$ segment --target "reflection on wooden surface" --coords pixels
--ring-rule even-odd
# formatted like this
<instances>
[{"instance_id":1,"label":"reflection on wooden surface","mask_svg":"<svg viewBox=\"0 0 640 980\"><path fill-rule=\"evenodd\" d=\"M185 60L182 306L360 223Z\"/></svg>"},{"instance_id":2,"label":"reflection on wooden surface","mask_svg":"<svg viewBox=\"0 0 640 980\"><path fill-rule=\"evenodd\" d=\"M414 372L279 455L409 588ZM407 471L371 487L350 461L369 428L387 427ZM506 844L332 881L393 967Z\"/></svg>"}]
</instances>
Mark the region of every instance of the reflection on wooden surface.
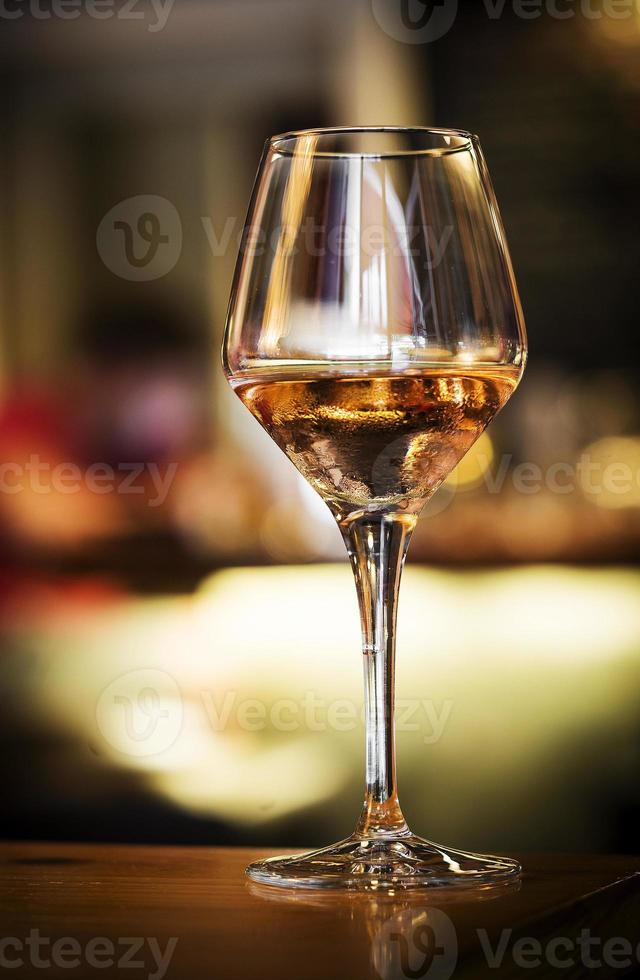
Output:
<instances>
[{"instance_id":1,"label":"reflection on wooden surface","mask_svg":"<svg viewBox=\"0 0 640 980\"><path fill-rule=\"evenodd\" d=\"M243 980L247 978L311 980L402 980L414 977L508 977L520 975L518 939L541 946L541 965L536 969L529 954L527 976L581 976L580 930L589 929L591 959L607 960L606 941L626 938L636 957L640 886L636 871L640 862L631 858L521 856L525 871L521 887L476 895L466 892L456 901L434 890L408 896L320 896L259 889L244 878L244 866L264 853L255 849L165 848L61 844L17 844L2 846L0 868L0 906L5 934L22 942L33 928L49 941L72 936L82 956L97 935L113 944L114 963L101 972L103 976L119 975L116 961L124 937L144 937L137 959L143 958L147 973L155 972L148 938L154 939L158 951L171 953L164 975L168 978ZM22 976L38 976L25 946L7 949L7 958L24 957ZM574 960L578 969L554 970L550 959L555 955ZM597 969L594 976L612 976Z\"/></svg>"}]
</instances>

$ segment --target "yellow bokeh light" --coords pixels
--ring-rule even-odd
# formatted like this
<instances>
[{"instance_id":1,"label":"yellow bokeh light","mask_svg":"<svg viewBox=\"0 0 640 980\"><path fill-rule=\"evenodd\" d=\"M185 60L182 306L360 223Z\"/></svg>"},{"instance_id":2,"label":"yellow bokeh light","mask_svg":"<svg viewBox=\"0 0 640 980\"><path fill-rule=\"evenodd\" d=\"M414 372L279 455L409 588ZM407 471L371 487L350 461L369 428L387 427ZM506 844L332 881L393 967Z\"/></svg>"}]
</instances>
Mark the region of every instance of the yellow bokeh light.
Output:
<instances>
[{"instance_id":1,"label":"yellow bokeh light","mask_svg":"<svg viewBox=\"0 0 640 980\"><path fill-rule=\"evenodd\" d=\"M459 489L470 489L481 484L494 459L494 451L491 439L487 433L483 433L455 468L445 482L447 486Z\"/></svg>"},{"instance_id":2,"label":"yellow bokeh light","mask_svg":"<svg viewBox=\"0 0 640 980\"><path fill-rule=\"evenodd\" d=\"M90 744L114 779L118 771L181 810L246 826L279 820L342 796L361 776L363 731L360 632L351 572L346 561L339 565L226 569L210 576L193 597L125 600L89 617L62 622L38 636L38 649L47 669L30 699L50 725L73 734L78 744ZM635 711L640 635L640 575L636 570L532 566L504 571L464 573L409 565L404 574L399 627L398 717L403 756L417 775L429 752L443 767L464 765L469 758L469 730L491 743L482 778L502 780L506 769L543 758L562 732L579 732L595 718L614 717L613 712ZM350 709L348 725L340 724L345 703ZM567 697L578 677L580 697Z\"/></svg>"},{"instance_id":3,"label":"yellow bokeh light","mask_svg":"<svg viewBox=\"0 0 640 980\"><path fill-rule=\"evenodd\" d=\"M597 506L606 509L617 509L635 507L640 507L640 437L625 437L618 436L603 438L587 446L582 455L582 464L579 469L581 488L586 497Z\"/></svg>"},{"instance_id":4,"label":"yellow bokeh light","mask_svg":"<svg viewBox=\"0 0 640 980\"><path fill-rule=\"evenodd\" d=\"M595 29L606 41L629 47L636 47L640 42L640 8L635 4L625 12L628 16L617 18L604 14L593 21Z\"/></svg>"}]
</instances>

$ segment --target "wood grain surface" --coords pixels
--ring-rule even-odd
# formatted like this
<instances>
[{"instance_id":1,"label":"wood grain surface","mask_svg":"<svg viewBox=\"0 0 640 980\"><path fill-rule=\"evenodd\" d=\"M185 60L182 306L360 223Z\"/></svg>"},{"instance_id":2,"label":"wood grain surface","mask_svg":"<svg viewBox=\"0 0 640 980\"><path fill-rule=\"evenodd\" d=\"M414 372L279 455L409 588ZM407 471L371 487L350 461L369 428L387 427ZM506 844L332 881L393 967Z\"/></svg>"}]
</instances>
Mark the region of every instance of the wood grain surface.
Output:
<instances>
[{"instance_id":1,"label":"wood grain surface","mask_svg":"<svg viewBox=\"0 0 640 980\"><path fill-rule=\"evenodd\" d=\"M597 856L519 856L526 871L520 884L505 890L453 895L438 891L391 895L302 892L257 887L244 878L244 866L266 851L250 849L154 847L60 843L3 844L0 853L1 972L7 976L88 980L108 976L178 980L282 980L289 977L299 980L402 980L417 977L446 980L450 977L608 977L640 974L635 951L628 966L609 963L585 967L577 947L567 949L585 928L592 931L591 963L596 963L599 942L621 938L637 945L640 940L640 859ZM547 946L556 938L564 940L560 952L564 968L548 962ZM543 962L535 966L535 947L525 945L532 938L541 945ZM530 961L524 967L517 956L523 948ZM501 964L492 961L503 943Z\"/></svg>"}]
</instances>

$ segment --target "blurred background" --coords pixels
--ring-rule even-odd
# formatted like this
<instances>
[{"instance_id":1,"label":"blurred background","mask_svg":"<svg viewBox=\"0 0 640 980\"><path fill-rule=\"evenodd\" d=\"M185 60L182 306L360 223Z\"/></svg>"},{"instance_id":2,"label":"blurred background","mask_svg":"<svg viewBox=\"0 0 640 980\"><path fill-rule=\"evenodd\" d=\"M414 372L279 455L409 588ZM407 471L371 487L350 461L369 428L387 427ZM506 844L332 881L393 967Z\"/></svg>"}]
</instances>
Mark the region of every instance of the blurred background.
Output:
<instances>
[{"instance_id":1,"label":"blurred background","mask_svg":"<svg viewBox=\"0 0 640 980\"><path fill-rule=\"evenodd\" d=\"M640 118L640 14L635 0L568 0L536 4L405 0L144 0L124 5L86 0L13 0L0 11L2 105L0 265L0 725L3 835L22 838L313 845L350 833L363 790L362 690L356 598L339 534L326 510L226 386L219 358L225 311L245 211L263 142L272 133L303 127L346 124L422 124L471 129L481 136L509 239L529 330L530 362L523 383L502 414L431 502L414 537L400 601L398 684L399 773L402 803L415 832L472 849L633 851L640 810L640 349L637 338Z\"/></svg>"}]
</instances>

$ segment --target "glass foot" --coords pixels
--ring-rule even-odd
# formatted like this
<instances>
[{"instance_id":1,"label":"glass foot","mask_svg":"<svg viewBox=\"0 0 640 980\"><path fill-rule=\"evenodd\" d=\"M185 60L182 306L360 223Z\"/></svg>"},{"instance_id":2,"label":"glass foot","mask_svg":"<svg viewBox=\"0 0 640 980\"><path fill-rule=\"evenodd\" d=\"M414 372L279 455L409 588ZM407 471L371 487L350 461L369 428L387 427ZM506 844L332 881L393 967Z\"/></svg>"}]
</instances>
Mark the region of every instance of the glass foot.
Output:
<instances>
[{"instance_id":1,"label":"glass foot","mask_svg":"<svg viewBox=\"0 0 640 980\"><path fill-rule=\"evenodd\" d=\"M363 890L433 888L481 887L517 878L521 872L521 866L513 859L468 853L438 846L410 833L391 837L351 837L334 845L301 854L273 857L252 863L246 870L247 875L256 882L283 887L324 888Z\"/></svg>"}]
</instances>

